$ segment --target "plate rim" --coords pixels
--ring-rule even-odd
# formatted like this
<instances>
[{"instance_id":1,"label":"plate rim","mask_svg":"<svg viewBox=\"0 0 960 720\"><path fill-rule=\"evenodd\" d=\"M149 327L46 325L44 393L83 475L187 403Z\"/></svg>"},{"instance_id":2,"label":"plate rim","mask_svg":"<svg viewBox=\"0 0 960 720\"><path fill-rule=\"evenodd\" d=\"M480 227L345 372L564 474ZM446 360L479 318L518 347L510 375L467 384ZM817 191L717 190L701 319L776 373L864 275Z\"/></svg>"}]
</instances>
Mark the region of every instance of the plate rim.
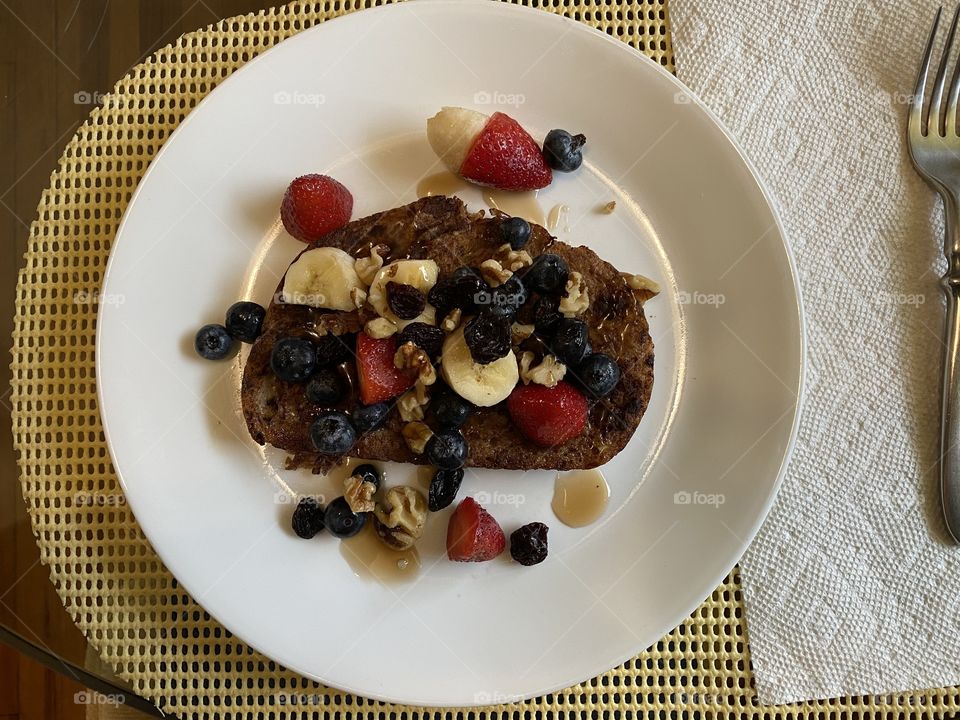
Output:
<instances>
[{"instance_id":1,"label":"plate rim","mask_svg":"<svg viewBox=\"0 0 960 720\"><path fill-rule=\"evenodd\" d=\"M208 102L225 88L230 88L232 80L285 43L307 42L314 32L332 23L359 22L356 17L371 18L404 8L411 12L422 6L438 6L453 9L468 6L485 8L485 12L508 14L540 14L541 21L557 23L600 38L636 59L654 66L656 72L686 96L722 135L748 171L773 219L789 270L799 334L795 400L787 442L776 476L763 499L761 511L755 515L749 531L736 543L739 549L732 563L716 576L703 574L710 582L694 583L694 587L707 586L695 594L702 597L691 607L683 607L671 616L670 632L679 625L707 598L737 564L767 519L782 485L797 442L807 380L808 330L796 260L775 198L752 161L720 118L696 93L662 65L627 43L596 28L568 17L541 9L509 3L484 0L410 0L347 13L318 23L282 40L239 67L200 100L169 135L152 159L129 199L115 233L101 284L103 292L113 273L115 256L114 244L122 235L149 177L155 171L168 148ZM95 362L96 397L106 445L114 472L132 513L136 517L135 503L130 501L126 481L120 471L104 408L103 386L100 362ZM227 626L212 612L196 599L188 586L174 574L167 557L152 541L147 530L137 521L145 538L164 565L199 606L240 640L264 656L273 659L273 655L247 639L246 633ZM616 659L614 664L593 671L589 677L564 680L549 688L512 698L507 702L516 702L560 691L617 667L648 648L642 648ZM390 703L415 704L409 700L404 700L342 683L331 687L359 696ZM101 357L104 324L101 319L109 306L98 307L94 349L96 358ZM427 707L480 707L490 704L476 698L470 703L415 703ZM290 667L295 673L324 684L329 681L301 669Z\"/></svg>"}]
</instances>

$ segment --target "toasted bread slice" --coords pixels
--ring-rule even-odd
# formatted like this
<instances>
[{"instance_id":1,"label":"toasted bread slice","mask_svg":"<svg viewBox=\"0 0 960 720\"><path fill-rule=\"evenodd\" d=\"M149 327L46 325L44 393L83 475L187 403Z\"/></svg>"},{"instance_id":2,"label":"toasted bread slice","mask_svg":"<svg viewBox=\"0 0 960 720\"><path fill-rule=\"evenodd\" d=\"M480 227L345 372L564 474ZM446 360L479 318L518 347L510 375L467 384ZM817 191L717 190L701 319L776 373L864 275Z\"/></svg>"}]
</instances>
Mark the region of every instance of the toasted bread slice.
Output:
<instances>
[{"instance_id":1,"label":"toasted bread slice","mask_svg":"<svg viewBox=\"0 0 960 720\"><path fill-rule=\"evenodd\" d=\"M654 350L643 308L646 293L631 289L622 273L586 247L573 247L552 238L545 228L532 223L532 236L525 249L534 257L547 250L564 258L571 268L582 273L592 301L582 317L590 329L590 341L594 351L606 353L618 362L623 377L615 390L591 408L586 429L581 435L558 447L543 448L525 439L513 424L504 403L474 410L462 429L469 447L467 466L510 469L589 469L606 463L625 447L645 412L653 385ZM313 451L308 428L323 409L305 398L305 385L280 382L270 370L270 350L280 337L330 333L341 334L357 333L371 316L360 312L331 312L279 302L279 290L267 311L262 334L252 347L243 371L242 406L250 434L260 444L268 443L290 453L288 467L311 467L314 472L324 472L336 461ZM497 219L470 213L459 198L435 196L352 222L309 247L334 246L362 258L373 245L388 246L387 262L401 258L431 258L437 262L441 276L465 265L474 266L491 257L499 243ZM381 428L362 435L349 454L363 459L428 464L425 458L410 451L400 432L403 422L394 408ZM358 402L351 392L338 407L348 411ZM354 377L351 361L343 368L348 377Z\"/></svg>"}]
</instances>

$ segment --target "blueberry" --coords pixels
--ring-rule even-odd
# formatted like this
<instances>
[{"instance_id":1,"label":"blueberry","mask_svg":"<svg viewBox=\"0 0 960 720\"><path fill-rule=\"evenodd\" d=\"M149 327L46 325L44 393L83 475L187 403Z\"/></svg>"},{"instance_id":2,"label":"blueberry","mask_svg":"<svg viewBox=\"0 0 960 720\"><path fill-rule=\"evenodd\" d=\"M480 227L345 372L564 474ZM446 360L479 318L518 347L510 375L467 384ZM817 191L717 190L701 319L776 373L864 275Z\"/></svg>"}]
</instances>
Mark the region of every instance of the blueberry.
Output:
<instances>
[{"instance_id":1,"label":"blueberry","mask_svg":"<svg viewBox=\"0 0 960 720\"><path fill-rule=\"evenodd\" d=\"M313 372L316 366L316 355L313 343L309 339L294 337L286 337L277 341L271 352L270 365L277 377L288 382L301 382L307 379Z\"/></svg>"},{"instance_id":2,"label":"blueberry","mask_svg":"<svg viewBox=\"0 0 960 720\"><path fill-rule=\"evenodd\" d=\"M366 519L366 513L357 514L352 511L345 498L341 496L332 501L326 508L324 516L324 523L329 532L337 538L348 538L357 535L364 526Z\"/></svg>"},{"instance_id":3,"label":"blueberry","mask_svg":"<svg viewBox=\"0 0 960 720\"><path fill-rule=\"evenodd\" d=\"M252 343L261 333L262 326L266 311L262 306L256 303L247 301L241 301L232 305L227 311L225 321L226 328L232 337L243 342Z\"/></svg>"},{"instance_id":4,"label":"blueberry","mask_svg":"<svg viewBox=\"0 0 960 720\"><path fill-rule=\"evenodd\" d=\"M582 162L582 148L586 141L585 135L581 134L572 135L567 131L560 129L553 129L547 135L543 144L543 155L547 163L552 169L563 172L570 172L579 168Z\"/></svg>"},{"instance_id":5,"label":"blueberry","mask_svg":"<svg viewBox=\"0 0 960 720\"><path fill-rule=\"evenodd\" d=\"M391 407L386 403L378 403L371 405L359 405L351 412L351 418L357 431L361 433L366 433L379 427L385 420Z\"/></svg>"},{"instance_id":6,"label":"blueberry","mask_svg":"<svg viewBox=\"0 0 960 720\"><path fill-rule=\"evenodd\" d=\"M379 488L381 484L381 477L380 473L374 465L367 463L358 466L352 471L352 476L360 477L362 481L371 483Z\"/></svg>"},{"instance_id":7,"label":"blueberry","mask_svg":"<svg viewBox=\"0 0 960 720\"><path fill-rule=\"evenodd\" d=\"M464 476L464 472L462 468L442 469L437 470L430 484L428 494L428 509L432 512L438 511L450 505L456 497Z\"/></svg>"},{"instance_id":8,"label":"blueberry","mask_svg":"<svg viewBox=\"0 0 960 720\"><path fill-rule=\"evenodd\" d=\"M435 417L442 428L457 428L461 427L473 410L473 405L453 392L449 390L433 400L430 406Z\"/></svg>"},{"instance_id":9,"label":"blueberry","mask_svg":"<svg viewBox=\"0 0 960 720\"><path fill-rule=\"evenodd\" d=\"M556 324L553 337L549 343L550 348L554 355L563 363L569 367L579 364L586 355L588 344L588 328L583 321L571 318L562 318Z\"/></svg>"},{"instance_id":10,"label":"blueberry","mask_svg":"<svg viewBox=\"0 0 960 720\"><path fill-rule=\"evenodd\" d=\"M326 406L333 406L342 399L344 392L343 383L337 371L332 368L320 368L311 378L307 384L305 392L308 399L315 404Z\"/></svg>"},{"instance_id":11,"label":"blueberry","mask_svg":"<svg viewBox=\"0 0 960 720\"><path fill-rule=\"evenodd\" d=\"M351 449L357 440L357 433L348 416L340 411L332 410L321 413L314 421L310 429L310 435L313 446L319 453L334 456L343 455Z\"/></svg>"},{"instance_id":12,"label":"blueberry","mask_svg":"<svg viewBox=\"0 0 960 720\"><path fill-rule=\"evenodd\" d=\"M528 289L544 294L558 294L564 291L569 275L569 269L567 264L560 256L550 253L544 253L536 258L533 263L524 274L522 280Z\"/></svg>"},{"instance_id":13,"label":"blueberry","mask_svg":"<svg viewBox=\"0 0 960 720\"><path fill-rule=\"evenodd\" d=\"M621 374L617 363L610 357L600 352L589 356L575 368L575 376L580 384L592 395L596 397L603 397L611 393L620 381Z\"/></svg>"},{"instance_id":14,"label":"blueberry","mask_svg":"<svg viewBox=\"0 0 960 720\"><path fill-rule=\"evenodd\" d=\"M510 535L510 552L514 560L523 565L528 566L537 564L546 559L548 552L548 528L545 524L537 522L524 525Z\"/></svg>"},{"instance_id":15,"label":"blueberry","mask_svg":"<svg viewBox=\"0 0 960 720\"><path fill-rule=\"evenodd\" d=\"M443 430L429 437L425 449L425 453L431 464L441 469L455 469L463 466L466 459L468 450L466 440L458 430Z\"/></svg>"},{"instance_id":16,"label":"blueberry","mask_svg":"<svg viewBox=\"0 0 960 720\"><path fill-rule=\"evenodd\" d=\"M480 273L479 269L467 266L461 266L454 271L451 275L451 279L455 281L465 277L469 277L482 278L482 274Z\"/></svg>"},{"instance_id":17,"label":"blueberry","mask_svg":"<svg viewBox=\"0 0 960 720\"><path fill-rule=\"evenodd\" d=\"M299 501L293 513L292 520L292 528L297 536L306 539L311 538L324 529L324 509L314 497L306 496Z\"/></svg>"},{"instance_id":18,"label":"blueberry","mask_svg":"<svg viewBox=\"0 0 960 720\"><path fill-rule=\"evenodd\" d=\"M512 250L517 251L523 248L529 240L531 235L531 228L529 223L525 219L518 217L510 217L502 220L499 226L500 238L503 243L509 243Z\"/></svg>"},{"instance_id":19,"label":"blueberry","mask_svg":"<svg viewBox=\"0 0 960 720\"><path fill-rule=\"evenodd\" d=\"M221 360L235 353L238 346L224 326L217 324L209 324L202 327L197 333L195 339L195 350L201 357L211 360Z\"/></svg>"}]
</instances>

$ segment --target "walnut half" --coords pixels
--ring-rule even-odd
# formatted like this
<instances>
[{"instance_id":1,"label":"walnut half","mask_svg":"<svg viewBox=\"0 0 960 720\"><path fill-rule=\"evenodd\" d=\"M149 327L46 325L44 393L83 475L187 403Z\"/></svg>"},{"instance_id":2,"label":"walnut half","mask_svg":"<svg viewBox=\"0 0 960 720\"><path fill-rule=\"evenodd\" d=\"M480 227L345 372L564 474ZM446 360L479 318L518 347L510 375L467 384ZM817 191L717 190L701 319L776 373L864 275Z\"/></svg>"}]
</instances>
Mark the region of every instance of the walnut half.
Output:
<instances>
[{"instance_id":1,"label":"walnut half","mask_svg":"<svg viewBox=\"0 0 960 720\"><path fill-rule=\"evenodd\" d=\"M407 550L421 537L427 516L427 502L422 493L410 486L398 486L389 489L385 494L383 505L377 504L373 511L374 515L374 526L378 536L386 545L397 550Z\"/></svg>"}]
</instances>

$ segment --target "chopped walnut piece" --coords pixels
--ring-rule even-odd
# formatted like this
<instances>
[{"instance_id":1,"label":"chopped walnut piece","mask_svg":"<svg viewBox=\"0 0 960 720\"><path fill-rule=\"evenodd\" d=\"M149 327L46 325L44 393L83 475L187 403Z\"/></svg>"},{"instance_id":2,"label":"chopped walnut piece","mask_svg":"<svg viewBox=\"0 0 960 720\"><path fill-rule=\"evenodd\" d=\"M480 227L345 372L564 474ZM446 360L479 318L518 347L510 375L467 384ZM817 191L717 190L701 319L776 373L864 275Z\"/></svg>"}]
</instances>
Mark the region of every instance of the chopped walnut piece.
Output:
<instances>
[{"instance_id":1,"label":"chopped walnut piece","mask_svg":"<svg viewBox=\"0 0 960 720\"><path fill-rule=\"evenodd\" d=\"M516 272L525 267L532 265L532 258L526 250L513 250L508 242L499 247L497 252L502 258L500 261L502 266L513 272Z\"/></svg>"},{"instance_id":2,"label":"chopped walnut piece","mask_svg":"<svg viewBox=\"0 0 960 720\"><path fill-rule=\"evenodd\" d=\"M566 286L566 295L560 299L559 310L565 317L571 318L584 312L589 306L590 301L588 292L582 274L576 271L571 271Z\"/></svg>"},{"instance_id":3,"label":"chopped walnut piece","mask_svg":"<svg viewBox=\"0 0 960 720\"><path fill-rule=\"evenodd\" d=\"M414 392L418 403L422 406L426 406L429 402L429 394L428 385L418 380L414 387L413 392Z\"/></svg>"},{"instance_id":4,"label":"chopped walnut piece","mask_svg":"<svg viewBox=\"0 0 960 720\"><path fill-rule=\"evenodd\" d=\"M456 330L460 323L462 316L462 310L459 308L453 308L442 321L440 325L441 328L444 332L451 333Z\"/></svg>"},{"instance_id":5,"label":"chopped walnut piece","mask_svg":"<svg viewBox=\"0 0 960 720\"><path fill-rule=\"evenodd\" d=\"M661 286L655 281L640 274L634 274L622 273L629 287L634 290L649 292L653 295L661 293Z\"/></svg>"},{"instance_id":6,"label":"chopped walnut piece","mask_svg":"<svg viewBox=\"0 0 960 720\"><path fill-rule=\"evenodd\" d=\"M425 385L432 385L436 380L436 371L429 357L424 350L415 345L411 340L398 347L394 357L394 364L396 368L402 370L406 374L417 379L417 381Z\"/></svg>"},{"instance_id":7,"label":"chopped walnut piece","mask_svg":"<svg viewBox=\"0 0 960 720\"><path fill-rule=\"evenodd\" d=\"M374 526L378 536L386 545L398 550L409 549L422 535L428 512L427 501L421 492L411 486L398 486L389 489L385 495L383 504L377 504L373 511L374 515Z\"/></svg>"},{"instance_id":8,"label":"chopped walnut piece","mask_svg":"<svg viewBox=\"0 0 960 720\"><path fill-rule=\"evenodd\" d=\"M345 479L344 484L344 497L351 510L356 513L366 512L370 512L374 510L375 504L373 498L377 488L373 483L363 480L362 477L354 475Z\"/></svg>"},{"instance_id":9,"label":"chopped walnut piece","mask_svg":"<svg viewBox=\"0 0 960 720\"><path fill-rule=\"evenodd\" d=\"M378 317L367 322L364 329L365 333L371 337L377 339L383 339L391 336L396 333L398 329L396 325L386 318Z\"/></svg>"},{"instance_id":10,"label":"chopped walnut piece","mask_svg":"<svg viewBox=\"0 0 960 720\"><path fill-rule=\"evenodd\" d=\"M357 309L359 309L363 306L367 299L367 292L360 288L353 288L350 292L350 296L351 300Z\"/></svg>"},{"instance_id":11,"label":"chopped walnut piece","mask_svg":"<svg viewBox=\"0 0 960 720\"><path fill-rule=\"evenodd\" d=\"M531 382L551 388L556 386L563 378L567 368L552 355L546 355L538 366L531 367L534 357L534 352L526 351L520 357L520 377L525 385Z\"/></svg>"},{"instance_id":12,"label":"chopped walnut piece","mask_svg":"<svg viewBox=\"0 0 960 720\"><path fill-rule=\"evenodd\" d=\"M413 421L405 424L401 429L401 433L408 446L414 453L419 455L423 453L427 442L433 434L432 430L422 422L418 421Z\"/></svg>"},{"instance_id":13,"label":"chopped walnut piece","mask_svg":"<svg viewBox=\"0 0 960 720\"><path fill-rule=\"evenodd\" d=\"M423 420L425 415L424 408L429 403L429 396L426 390L426 386L419 382L417 382L414 388L408 391L401 396L398 401L398 408L402 420L409 422Z\"/></svg>"},{"instance_id":14,"label":"chopped walnut piece","mask_svg":"<svg viewBox=\"0 0 960 720\"><path fill-rule=\"evenodd\" d=\"M530 337L535 330L535 326L532 324L527 324L513 323L511 330L513 344L519 344Z\"/></svg>"},{"instance_id":15,"label":"chopped walnut piece","mask_svg":"<svg viewBox=\"0 0 960 720\"><path fill-rule=\"evenodd\" d=\"M370 253L368 257L355 260L354 268L361 281L369 287L377 274L384 264L384 260L379 253L385 253L390 249L385 246L379 245L371 248Z\"/></svg>"},{"instance_id":16,"label":"chopped walnut piece","mask_svg":"<svg viewBox=\"0 0 960 720\"><path fill-rule=\"evenodd\" d=\"M498 287L507 281L513 274L513 272L502 267L501 263L493 259L489 259L481 263L480 268L481 274L491 287Z\"/></svg>"}]
</instances>

